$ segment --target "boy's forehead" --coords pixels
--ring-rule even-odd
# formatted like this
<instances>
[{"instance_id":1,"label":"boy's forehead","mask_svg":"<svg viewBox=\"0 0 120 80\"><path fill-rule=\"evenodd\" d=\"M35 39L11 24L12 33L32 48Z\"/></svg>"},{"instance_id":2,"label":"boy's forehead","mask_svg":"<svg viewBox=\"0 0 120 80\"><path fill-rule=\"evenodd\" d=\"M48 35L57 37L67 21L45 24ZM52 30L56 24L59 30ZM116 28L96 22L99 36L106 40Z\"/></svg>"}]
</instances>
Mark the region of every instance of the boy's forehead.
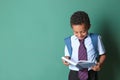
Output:
<instances>
[{"instance_id":1,"label":"boy's forehead","mask_svg":"<svg viewBox=\"0 0 120 80\"><path fill-rule=\"evenodd\" d=\"M85 29L86 25L84 24L75 24L73 25L72 26L72 27L76 28L79 27L77 28L81 27L84 27Z\"/></svg>"},{"instance_id":2,"label":"boy's forehead","mask_svg":"<svg viewBox=\"0 0 120 80\"><path fill-rule=\"evenodd\" d=\"M85 24L84 23L82 24L74 24L73 23L72 28L81 27L86 29L90 28Z\"/></svg>"}]
</instances>

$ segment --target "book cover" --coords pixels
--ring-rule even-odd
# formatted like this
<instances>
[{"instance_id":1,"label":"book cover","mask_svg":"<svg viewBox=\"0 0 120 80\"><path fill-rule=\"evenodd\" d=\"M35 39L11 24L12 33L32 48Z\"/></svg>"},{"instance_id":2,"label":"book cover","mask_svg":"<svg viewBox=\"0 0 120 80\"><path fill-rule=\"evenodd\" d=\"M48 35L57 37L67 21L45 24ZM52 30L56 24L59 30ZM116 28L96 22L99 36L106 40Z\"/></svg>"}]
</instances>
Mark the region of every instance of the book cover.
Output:
<instances>
[{"instance_id":1,"label":"book cover","mask_svg":"<svg viewBox=\"0 0 120 80\"><path fill-rule=\"evenodd\" d=\"M79 68L79 69L93 67L91 66L97 65L95 64L97 63L84 60L81 60L77 63L74 62L64 57L62 57L62 60L64 60L71 64L72 65L73 65Z\"/></svg>"}]
</instances>

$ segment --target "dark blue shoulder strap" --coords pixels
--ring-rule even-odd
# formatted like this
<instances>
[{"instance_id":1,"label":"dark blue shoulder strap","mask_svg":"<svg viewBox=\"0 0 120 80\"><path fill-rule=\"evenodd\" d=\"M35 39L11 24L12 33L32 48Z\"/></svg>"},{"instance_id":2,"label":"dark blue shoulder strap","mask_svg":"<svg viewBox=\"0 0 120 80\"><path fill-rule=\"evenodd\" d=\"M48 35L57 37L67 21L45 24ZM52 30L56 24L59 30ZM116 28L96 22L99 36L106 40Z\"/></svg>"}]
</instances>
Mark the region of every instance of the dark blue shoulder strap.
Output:
<instances>
[{"instance_id":1,"label":"dark blue shoulder strap","mask_svg":"<svg viewBox=\"0 0 120 80\"><path fill-rule=\"evenodd\" d=\"M64 41L67 47L68 51L70 55L70 58L72 54L72 50L71 41L71 36L70 36L66 38L65 37Z\"/></svg>"},{"instance_id":2,"label":"dark blue shoulder strap","mask_svg":"<svg viewBox=\"0 0 120 80\"><path fill-rule=\"evenodd\" d=\"M94 49L95 49L96 53L98 53L98 34L92 33L90 33L90 35Z\"/></svg>"}]
</instances>

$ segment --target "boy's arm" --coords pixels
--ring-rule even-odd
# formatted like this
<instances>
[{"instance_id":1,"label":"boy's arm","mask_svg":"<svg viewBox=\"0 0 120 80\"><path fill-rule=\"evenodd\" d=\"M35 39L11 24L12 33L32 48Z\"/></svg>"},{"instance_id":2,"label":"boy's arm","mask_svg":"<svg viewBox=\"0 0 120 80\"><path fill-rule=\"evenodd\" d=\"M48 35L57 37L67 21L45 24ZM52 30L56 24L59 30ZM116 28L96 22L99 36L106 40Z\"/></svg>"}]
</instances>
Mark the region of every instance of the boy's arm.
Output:
<instances>
[{"instance_id":1,"label":"boy's arm","mask_svg":"<svg viewBox=\"0 0 120 80\"><path fill-rule=\"evenodd\" d=\"M99 60L96 65L92 67L92 70L96 71L100 71L101 68L106 58L106 55L104 54L102 55L100 55Z\"/></svg>"},{"instance_id":2,"label":"boy's arm","mask_svg":"<svg viewBox=\"0 0 120 80\"><path fill-rule=\"evenodd\" d=\"M65 51L64 49L65 55L64 57L68 59L70 59L70 57L66 44L65 47ZM63 60L62 61L64 65L69 66L69 63Z\"/></svg>"},{"instance_id":3,"label":"boy's arm","mask_svg":"<svg viewBox=\"0 0 120 80\"><path fill-rule=\"evenodd\" d=\"M106 58L106 55L104 54L102 55L100 55L99 60L99 62L98 62L101 68Z\"/></svg>"}]
</instances>

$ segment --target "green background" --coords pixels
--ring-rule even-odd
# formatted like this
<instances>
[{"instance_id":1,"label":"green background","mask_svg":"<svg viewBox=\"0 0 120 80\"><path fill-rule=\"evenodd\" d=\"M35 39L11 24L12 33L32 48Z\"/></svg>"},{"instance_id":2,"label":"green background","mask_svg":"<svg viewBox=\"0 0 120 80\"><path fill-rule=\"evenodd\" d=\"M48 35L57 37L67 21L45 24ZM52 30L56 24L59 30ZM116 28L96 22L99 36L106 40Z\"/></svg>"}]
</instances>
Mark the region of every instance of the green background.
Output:
<instances>
[{"instance_id":1,"label":"green background","mask_svg":"<svg viewBox=\"0 0 120 80\"><path fill-rule=\"evenodd\" d=\"M64 43L63 39L67 36L71 35L72 33L69 22L69 19L72 13L79 10L83 10L87 12L89 15L91 22L91 27L90 32L96 32L100 34L101 34L106 50L107 55L107 59L102 70L98 73L100 74L99 78L102 80L120 80L120 64L119 60L120 54L120 48L119 50L120 43L119 38L120 40L120 30L120 4L119 6L120 0L65 0L0 0L0 80L67 80L67 77L69 70L67 67L62 64L61 58L64 54Z\"/></svg>"}]
</instances>

